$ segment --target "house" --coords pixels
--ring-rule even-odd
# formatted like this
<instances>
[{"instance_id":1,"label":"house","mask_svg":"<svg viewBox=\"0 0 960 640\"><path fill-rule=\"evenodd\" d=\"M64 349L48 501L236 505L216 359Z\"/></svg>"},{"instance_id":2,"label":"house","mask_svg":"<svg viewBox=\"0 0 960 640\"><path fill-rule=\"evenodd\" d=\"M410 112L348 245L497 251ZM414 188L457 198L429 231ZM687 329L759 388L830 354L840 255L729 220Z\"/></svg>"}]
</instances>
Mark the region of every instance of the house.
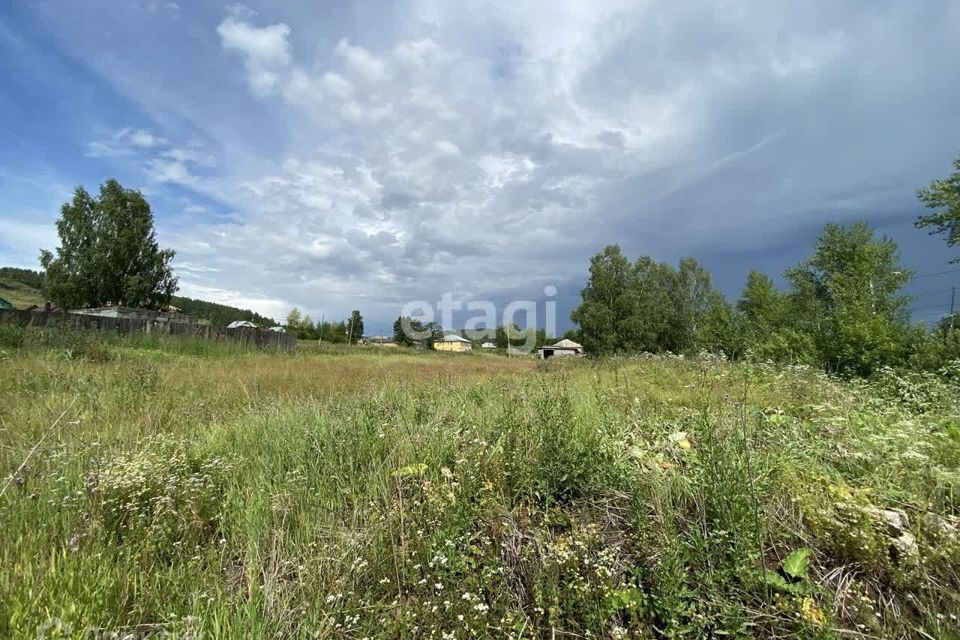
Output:
<instances>
[{"instance_id":1,"label":"house","mask_svg":"<svg viewBox=\"0 0 960 640\"><path fill-rule=\"evenodd\" d=\"M545 346L538 349L538 358L545 359L557 356L582 356L584 352L582 345L568 339L564 339L552 345Z\"/></svg>"},{"instance_id":2,"label":"house","mask_svg":"<svg viewBox=\"0 0 960 640\"><path fill-rule=\"evenodd\" d=\"M0 310L12 310L13 308L13 304L7 300L3 298L0 298Z\"/></svg>"},{"instance_id":3,"label":"house","mask_svg":"<svg viewBox=\"0 0 960 640\"><path fill-rule=\"evenodd\" d=\"M286 332L285 331L285 329L281 326L277 325L277 326L272 327L271 326L269 330L273 332L280 333Z\"/></svg>"},{"instance_id":4,"label":"house","mask_svg":"<svg viewBox=\"0 0 960 640\"><path fill-rule=\"evenodd\" d=\"M227 326L228 329L245 328L257 328L257 325L249 321L243 320L239 320L229 323Z\"/></svg>"},{"instance_id":5,"label":"house","mask_svg":"<svg viewBox=\"0 0 960 640\"><path fill-rule=\"evenodd\" d=\"M485 342L481 344L481 349L486 350L494 350L497 348L495 344L491 342Z\"/></svg>"},{"instance_id":6,"label":"house","mask_svg":"<svg viewBox=\"0 0 960 640\"><path fill-rule=\"evenodd\" d=\"M393 336L378 335L380 336L373 336L365 338L365 341L369 344L386 347L396 347L397 345L395 341Z\"/></svg>"},{"instance_id":7,"label":"house","mask_svg":"<svg viewBox=\"0 0 960 640\"><path fill-rule=\"evenodd\" d=\"M455 334L449 334L434 343L434 349L440 351L463 352L468 352L472 350L472 343L467 339Z\"/></svg>"}]
</instances>

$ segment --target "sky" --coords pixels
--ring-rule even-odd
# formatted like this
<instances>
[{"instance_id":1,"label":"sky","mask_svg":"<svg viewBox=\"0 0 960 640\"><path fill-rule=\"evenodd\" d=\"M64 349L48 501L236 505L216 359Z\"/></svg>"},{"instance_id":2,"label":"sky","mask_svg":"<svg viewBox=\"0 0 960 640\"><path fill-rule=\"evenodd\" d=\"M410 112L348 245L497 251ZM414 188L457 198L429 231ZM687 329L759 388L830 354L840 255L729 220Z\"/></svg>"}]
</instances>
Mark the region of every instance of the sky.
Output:
<instances>
[{"instance_id":1,"label":"sky","mask_svg":"<svg viewBox=\"0 0 960 640\"><path fill-rule=\"evenodd\" d=\"M545 287L555 287L561 332L585 282L590 255L615 242L631 257L646 255L671 262L693 255L712 271L715 284L733 300L753 267L775 276L807 255L824 223L864 220L899 242L904 265L923 275L949 270L956 252L911 224L921 212L915 189L947 174L960 150L960 0L821 0L640 0L449 2L438 0L213 2L146 0L11 0L0 4L0 263L37 269L39 249L56 247L55 219L77 184L93 192L110 176L144 193L153 208L160 245L175 249L181 294L253 309L279 319L295 306L315 319L344 319L354 307L364 312L368 333L389 329L405 303L451 295L456 301L543 299ZM915 319L930 320L947 311L958 272L916 279Z\"/></svg>"}]
</instances>

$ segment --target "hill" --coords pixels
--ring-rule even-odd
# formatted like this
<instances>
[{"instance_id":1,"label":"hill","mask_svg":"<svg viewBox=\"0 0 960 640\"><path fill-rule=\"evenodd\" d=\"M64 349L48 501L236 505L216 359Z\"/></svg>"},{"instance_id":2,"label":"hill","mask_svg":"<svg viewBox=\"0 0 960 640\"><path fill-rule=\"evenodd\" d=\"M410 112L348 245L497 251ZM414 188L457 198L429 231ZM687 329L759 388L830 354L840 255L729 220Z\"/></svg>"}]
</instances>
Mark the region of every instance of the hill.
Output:
<instances>
[{"instance_id":1,"label":"hill","mask_svg":"<svg viewBox=\"0 0 960 640\"><path fill-rule=\"evenodd\" d=\"M24 308L36 304L43 304L44 298L39 288L14 278L3 275L4 270L0 270L0 298L4 298L13 304L15 308Z\"/></svg>"},{"instance_id":2,"label":"hill","mask_svg":"<svg viewBox=\"0 0 960 640\"><path fill-rule=\"evenodd\" d=\"M198 318L208 320L215 325L225 326L234 320L248 320L262 327L274 326L278 324L274 319L261 315L249 309L242 309L232 306L179 296L174 296L171 300L171 304L185 313L196 314Z\"/></svg>"}]
</instances>

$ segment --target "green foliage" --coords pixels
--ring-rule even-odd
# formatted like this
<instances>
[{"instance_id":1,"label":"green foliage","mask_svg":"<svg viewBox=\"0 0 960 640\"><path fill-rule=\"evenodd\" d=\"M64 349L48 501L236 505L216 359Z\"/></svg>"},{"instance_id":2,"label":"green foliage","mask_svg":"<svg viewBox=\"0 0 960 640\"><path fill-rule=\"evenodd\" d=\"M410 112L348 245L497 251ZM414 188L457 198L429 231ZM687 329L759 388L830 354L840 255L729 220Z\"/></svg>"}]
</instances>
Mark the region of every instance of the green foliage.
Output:
<instances>
[{"instance_id":1,"label":"green foliage","mask_svg":"<svg viewBox=\"0 0 960 640\"><path fill-rule=\"evenodd\" d=\"M82 536L104 535L117 544L146 546L165 557L194 553L197 546L214 543L223 491L222 481L228 467L224 461L216 458L206 459L167 437L155 437L144 442L139 450L118 455L89 470L86 477L86 492L92 496L91 507L94 519L86 524L89 528Z\"/></svg>"},{"instance_id":2,"label":"green foliage","mask_svg":"<svg viewBox=\"0 0 960 640\"><path fill-rule=\"evenodd\" d=\"M671 356L567 361L517 369L523 359L455 359L398 349L396 376L386 377L392 359L356 347L288 356L187 354L170 343L103 343L117 357L106 363L61 358L61 344L36 345L28 332L0 369L0 405L8 430L0 430L0 465L18 475L0 501L5 537L0 553L9 578L0 580L0 636L29 637L52 614L77 628L179 630L189 616L206 637L403 637L784 638L828 638L854 628L871 637L955 638L960 632L959 531L960 433L955 398L915 406L891 400L881 380L845 380L808 368ZM66 407L62 422L22 470L19 463ZM482 377L452 379L485 364L496 367ZM325 375L334 383L332 396L320 394Z\"/></svg>"},{"instance_id":3,"label":"green foliage","mask_svg":"<svg viewBox=\"0 0 960 640\"><path fill-rule=\"evenodd\" d=\"M419 345L429 348L434 342L442 338L444 332L437 322L425 323L418 319L400 316L395 320L393 327L393 335L395 343L399 346L406 346L411 347Z\"/></svg>"},{"instance_id":4,"label":"green foliage","mask_svg":"<svg viewBox=\"0 0 960 640\"><path fill-rule=\"evenodd\" d=\"M900 265L897 245L887 237L877 241L871 228L864 223L857 223L849 227L828 224L819 238L813 256L785 274L793 287L794 308L800 328L813 336L826 366L829 370L867 375L881 365L898 363L904 356L907 334L908 298L898 292L913 277L911 272Z\"/></svg>"},{"instance_id":5,"label":"green foliage","mask_svg":"<svg viewBox=\"0 0 960 640\"><path fill-rule=\"evenodd\" d=\"M768 334L757 335L748 348L750 358L754 360L803 365L820 365L821 361L813 336L807 333L792 327L785 327L773 331Z\"/></svg>"},{"instance_id":6,"label":"green foliage","mask_svg":"<svg viewBox=\"0 0 960 640\"><path fill-rule=\"evenodd\" d=\"M767 570L764 575L765 582L770 586L783 592L800 595L812 592L812 586L806 578L810 568L810 557L813 551L808 548L799 548L790 553L782 562L780 572Z\"/></svg>"},{"instance_id":7,"label":"green foliage","mask_svg":"<svg viewBox=\"0 0 960 640\"><path fill-rule=\"evenodd\" d=\"M607 247L592 258L587 286L582 291L582 304L571 314L587 352L596 355L643 352L691 354L703 350L735 358L821 366L827 371L868 376L879 367L904 364L909 357L926 369L938 369L954 359L955 338L942 331L946 338L939 340L923 337L923 332L908 326L908 298L899 292L913 274L899 264L898 246L888 238L877 239L868 224L857 223L847 227L828 223L818 240L812 256L784 274L791 290L780 292L768 276L752 270L739 300L734 308L712 287L710 274L692 258L684 258L676 269L643 256L632 265L615 244Z\"/></svg>"},{"instance_id":8,"label":"green foliage","mask_svg":"<svg viewBox=\"0 0 960 640\"><path fill-rule=\"evenodd\" d=\"M285 327L290 331L297 332L301 327L302 321L300 312L295 306L287 315Z\"/></svg>"},{"instance_id":9,"label":"green foliage","mask_svg":"<svg viewBox=\"0 0 960 640\"><path fill-rule=\"evenodd\" d=\"M780 362L795 362L794 336L787 334L792 320L789 296L776 289L772 280L764 274L753 270L749 273L747 281L737 305L737 324L746 347L752 356L762 360L769 359Z\"/></svg>"},{"instance_id":10,"label":"green foliage","mask_svg":"<svg viewBox=\"0 0 960 640\"><path fill-rule=\"evenodd\" d=\"M35 289L42 289L45 281L44 273L27 269L12 267L0 267L0 279L10 280L23 283Z\"/></svg>"},{"instance_id":11,"label":"green foliage","mask_svg":"<svg viewBox=\"0 0 960 640\"><path fill-rule=\"evenodd\" d=\"M782 567L785 573L796 579L801 579L805 578L809 569L811 550L807 548L800 548L791 553L783 562Z\"/></svg>"},{"instance_id":12,"label":"green foliage","mask_svg":"<svg viewBox=\"0 0 960 640\"><path fill-rule=\"evenodd\" d=\"M955 246L960 244L960 155L953 163L953 173L946 178L934 181L927 187L918 190L918 196L925 206L936 211L930 214L919 217L915 225L919 228L932 228L931 233L946 235L947 246ZM952 262L959 262L960 258L956 258Z\"/></svg>"},{"instance_id":13,"label":"green foliage","mask_svg":"<svg viewBox=\"0 0 960 640\"><path fill-rule=\"evenodd\" d=\"M356 344L364 337L364 325L363 318L359 310L353 310L347 324L347 329L349 334L346 341L350 344Z\"/></svg>"},{"instance_id":14,"label":"green foliage","mask_svg":"<svg viewBox=\"0 0 960 640\"><path fill-rule=\"evenodd\" d=\"M46 288L54 302L65 308L77 308L115 304L134 307L159 308L166 306L177 289L177 281L170 264L174 256L173 250L161 250L156 242L152 211L140 192L123 188L116 180L112 179L101 185L99 197L92 197L81 187L76 188L72 202L63 204L57 226L60 242L55 255L49 251L42 251L40 261L46 272Z\"/></svg>"},{"instance_id":15,"label":"green foliage","mask_svg":"<svg viewBox=\"0 0 960 640\"><path fill-rule=\"evenodd\" d=\"M889 367L882 367L870 378L874 389L880 394L916 413L921 413L946 407L956 403L960 393L960 380L951 380L947 369L937 372L896 369Z\"/></svg>"},{"instance_id":16,"label":"green foliage","mask_svg":"<svg viewBox=\"0 0 960 640\"><path fill-rule=\"evenodd\" d=\"M909 364L912 368L924 371L936 372L940 370L954 362L960 362L960 326L951 330L948 325L941 325L931 332L921 331L913 338L910 350Z\"/></svg>"},{"instance_id":17,"label":"green foliage","mask_svg":"<svg viewBox=\"0 0 960 640\"><path fill-rule=\"evenodd\" d=\"M720 294L712 288L710 274L694 258L683 258L677 270L665 263L657 263L648 257L641 257L632 265L617 245L610 245L591 259L590 278L581 295L583 302L572 314L572 318L579 326L583 344L588 353L600 354L671 351L675 353L694 352L701 348L737 350L738 346L732 325L732 312Z\"/></svg>"}]
</instances>

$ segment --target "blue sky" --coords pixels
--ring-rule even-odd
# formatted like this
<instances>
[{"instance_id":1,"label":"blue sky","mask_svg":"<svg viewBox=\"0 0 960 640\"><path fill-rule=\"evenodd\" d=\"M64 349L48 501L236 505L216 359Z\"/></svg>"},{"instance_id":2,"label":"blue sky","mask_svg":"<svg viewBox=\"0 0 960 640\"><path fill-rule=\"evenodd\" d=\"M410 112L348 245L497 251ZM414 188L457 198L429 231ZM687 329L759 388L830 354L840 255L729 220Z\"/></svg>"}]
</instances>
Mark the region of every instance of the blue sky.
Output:
<instances>
[{"instance_id":1,"label":"blue sky","mask_svg":"<svg viewBox=\"0 0 960 640\"><path fill-rule=\"evenodd\" d=\"M167 2L160 0L61 2L13 0L0 9L0 264L34 267L40 247L54 248L58 208L78 183L92 190L110 176L145 193L153 206L161 244L174 248L183 294L252 308L279 318L295 305L315 317L339 318L360 307L372 329L386 328L407 300L436 300L446 291L463 300L533 297L555 284L564 316L576 301L591 254L613 241L628 253L672 261L693 254L713 271L716 284L732 298L752 267L776 275L805 256L824 222L864 219L899 241L905 264L922 274L946 270L952 254L940 239L914 229L917 187L946 174L960 149L960 3L955 0L826 2L644 1L457 3L422 0L386 2ZM923 278L913 284L918 319L933 319L949 305L949 289L960 273Z\"/></svg>"}]
</instances>

